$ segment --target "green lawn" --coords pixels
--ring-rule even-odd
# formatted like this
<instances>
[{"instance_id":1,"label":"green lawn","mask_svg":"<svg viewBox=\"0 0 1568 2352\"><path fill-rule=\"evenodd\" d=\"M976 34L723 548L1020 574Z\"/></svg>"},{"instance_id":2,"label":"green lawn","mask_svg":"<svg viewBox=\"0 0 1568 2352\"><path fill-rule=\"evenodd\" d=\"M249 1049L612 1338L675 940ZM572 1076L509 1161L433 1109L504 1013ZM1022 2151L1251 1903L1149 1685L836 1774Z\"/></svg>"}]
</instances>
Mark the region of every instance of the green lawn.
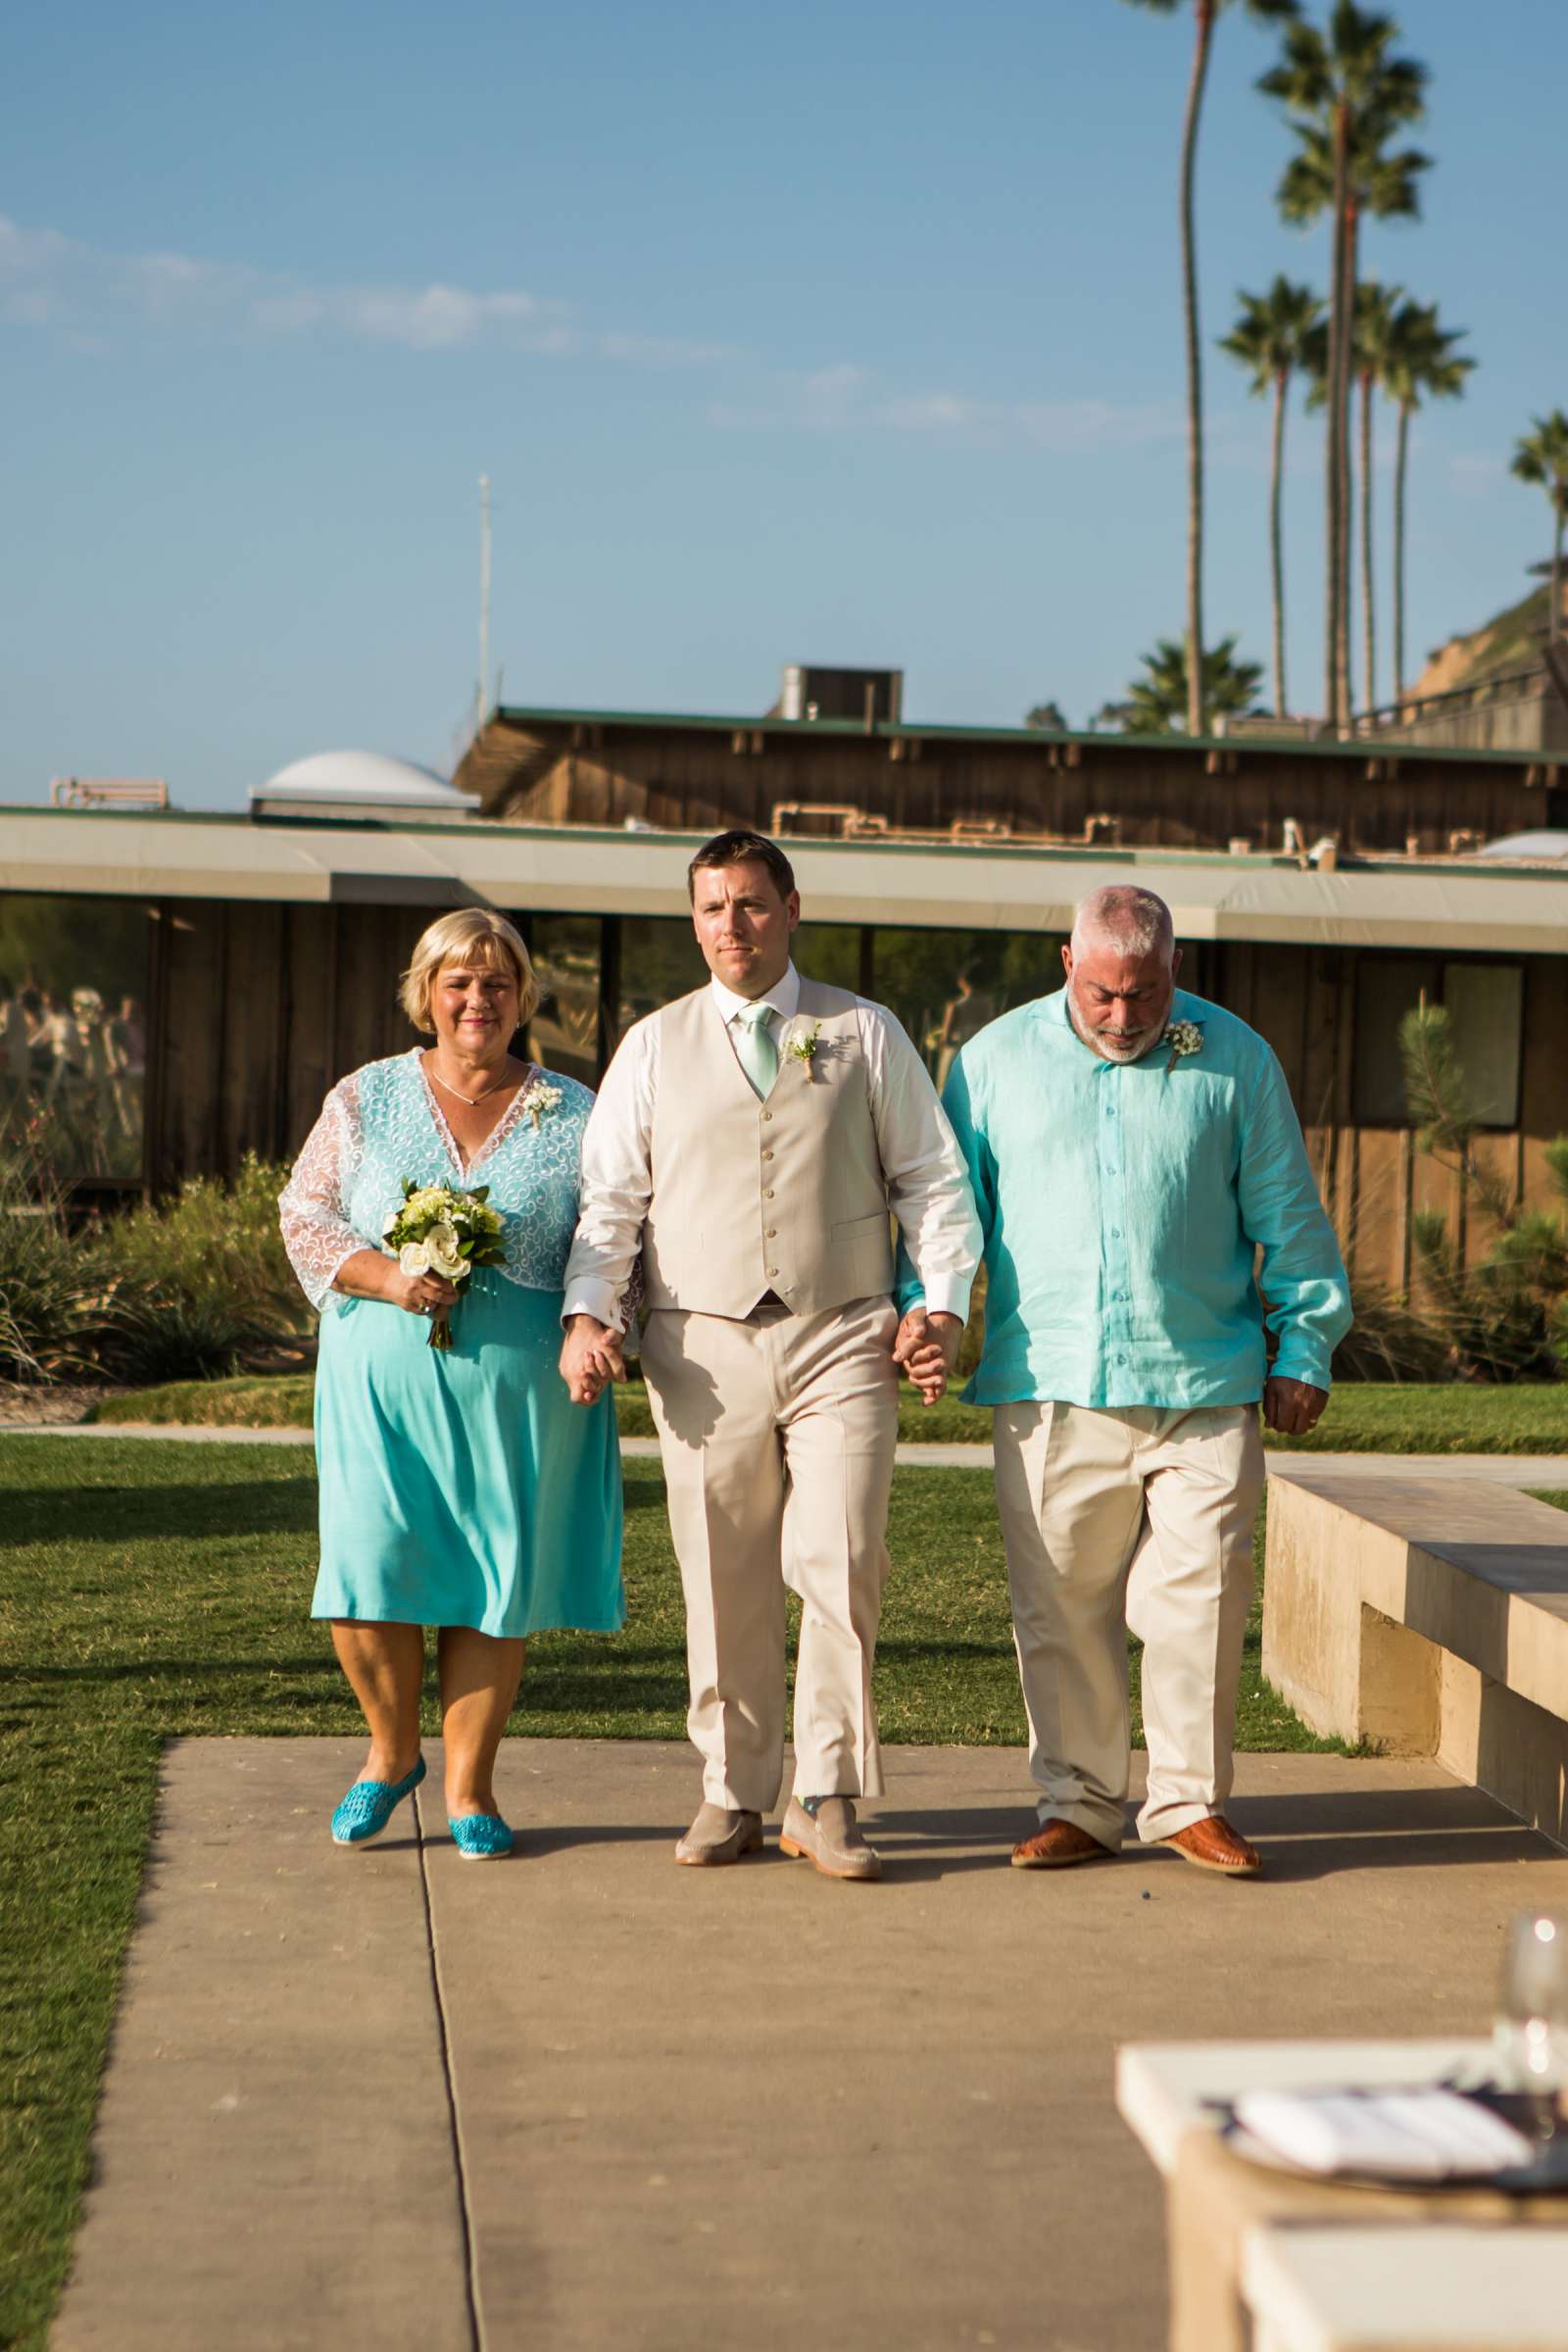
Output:
<instances>
[{"instance_id":1,"label":"green lawn","mask_svg":"<svg viewBox=\"0 0 1568 2352\"><path fill-rule=\"evenodd\" d=\"M307 1618L316 1548L314 1464L301 1450L0 1437L7 1517L0 1539L0 1655L8 1665L0 1717L0 2344L39 2352L69 2250L120 1964L140 1879L162 1740L178 1736L353 1734L361 1727L322 1629ZM979 1468L899 1473L889 1535L895 1566L883 1619L876 1690L888 1740L1014 1744L1024 1736L990 1474ZM628 1629L619 1637L547 1636L537 1642L513 1728L519 1734L680 1739L685 1701L681 1608L656 1462L626 1463ZM1254 1748L1321 1746L1260 1684L1255 1611L1243 1685L1240 1743Z\"/></svg>"},{"instance_id":2,"label":"green lawn","mask_svg":"<svg viewBox=\"0 0 1568 2352\"><path fill-rule=\"evenodd\" d=\"M1342 1385L1336 1390L1322 1423L1308 1440L1267 1440L1293 1450L1529 1453L1568 1453L1568 1383L1486 1388L1457 1384L1419 1386ZM102 1422L148 1422L181 1425L309 1427L314 1382L309 1374L172 1384L103 1401L92 1416ZM991 1413L949 1398L927 1409L906 1393L901 1403L900 1434L904 1442L988 1443L991 1435ZM637 1380L616 1391L621 1434L652 1437L654 1429L644 1387Z\"/></svg>"}]
</instances>

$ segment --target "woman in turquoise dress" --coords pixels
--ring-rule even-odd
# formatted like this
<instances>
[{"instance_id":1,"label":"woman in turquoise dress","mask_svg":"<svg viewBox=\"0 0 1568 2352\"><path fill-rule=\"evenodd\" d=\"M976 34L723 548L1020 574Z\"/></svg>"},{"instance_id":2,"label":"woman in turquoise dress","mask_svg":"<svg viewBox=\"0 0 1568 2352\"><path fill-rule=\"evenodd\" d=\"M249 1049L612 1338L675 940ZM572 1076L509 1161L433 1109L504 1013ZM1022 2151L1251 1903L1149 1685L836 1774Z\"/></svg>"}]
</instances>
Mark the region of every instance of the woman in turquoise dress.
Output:
<instances>
[{"instance_id":1,"label":"woman in turquoise dress","mask_svg":"<svg viewBox=\"0 0 1568 2352\"><path fill-rule=\"evenodd\" d=\"M612 1631L622 1624L620 1466L612 1396L574 1406L558 1370L564 1273L577 1216L581 1140L593 1099L587 1088L515 1059L509 1044L539 997L524 944L510 922L484 908L442 915L419 939L401 989L405 1011L435 1044L364 1066L333 1087L279 1201L285 1247L306 1293L322 1313L315 1399L321 1552L312 1615L331 1622L335 1651L367 1718L371 1743L364 1772L333 1814L332 1837L343 1845L368 1843L424 1776L418 1734L426 1625L436 1627L449 1827L466 1858L496 1858L513 1843L492 1786L496 1756L523 1669L527 1637L550 1628ZM408 1250L391 1255L382 1240L411 1181L467 1191L483 1186L503 1224L504 1263L476 1268L458 1291ZM431 1317L449 1307L451 1348L431 1348Z\"/></svg>"}]
</instances>

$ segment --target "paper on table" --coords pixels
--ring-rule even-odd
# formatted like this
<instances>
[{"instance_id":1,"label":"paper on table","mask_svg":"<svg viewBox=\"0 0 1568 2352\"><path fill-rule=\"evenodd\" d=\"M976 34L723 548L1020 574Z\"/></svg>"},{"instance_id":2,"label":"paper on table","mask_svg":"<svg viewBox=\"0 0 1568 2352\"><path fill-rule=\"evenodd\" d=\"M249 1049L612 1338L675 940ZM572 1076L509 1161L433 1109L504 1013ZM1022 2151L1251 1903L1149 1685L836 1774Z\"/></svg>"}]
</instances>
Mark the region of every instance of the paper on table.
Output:
<instances>
[{"instance_id":1,"label":"paper on table","mask_svg":"<svg viewBox=\"0 0 1568 2352\"><path fill-rule=\"evenodd\" d=\"M1235 2115L1246 2131L1274 2153L1315 2174L1354 2173L1395 2180L1434 2180L1500 2172L1530 2163L1536 2151L1532 2142L1489 2110L1453 2091L1434 2086L1405 2090L1318 2092L1250 2091L1236 2098Z\"/></svg>"}]
</instances>

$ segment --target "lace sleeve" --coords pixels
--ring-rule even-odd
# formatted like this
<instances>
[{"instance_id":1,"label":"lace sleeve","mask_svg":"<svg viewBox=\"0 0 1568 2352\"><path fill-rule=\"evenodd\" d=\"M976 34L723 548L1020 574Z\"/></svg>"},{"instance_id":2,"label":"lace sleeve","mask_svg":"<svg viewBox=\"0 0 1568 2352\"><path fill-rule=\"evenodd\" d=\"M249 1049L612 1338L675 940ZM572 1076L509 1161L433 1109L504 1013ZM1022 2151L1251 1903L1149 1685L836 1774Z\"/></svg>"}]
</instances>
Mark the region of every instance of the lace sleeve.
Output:
<instances>
[{"instance_id":1,"label":"lace sleeve","mask_svg":"<svg viewBox=\"0 0 1568 2352\"><path fill-rule=\"evenodd\" d=\"M320 1312L331 1297L336 1274L348 1257L369 1245L349 1223L346 1206L349 1185L363 1152L355 1082L350 1076L331 1090L278 1200L283 1244L300 1284L313 1306Z\"/></svg>"}]
</instances>

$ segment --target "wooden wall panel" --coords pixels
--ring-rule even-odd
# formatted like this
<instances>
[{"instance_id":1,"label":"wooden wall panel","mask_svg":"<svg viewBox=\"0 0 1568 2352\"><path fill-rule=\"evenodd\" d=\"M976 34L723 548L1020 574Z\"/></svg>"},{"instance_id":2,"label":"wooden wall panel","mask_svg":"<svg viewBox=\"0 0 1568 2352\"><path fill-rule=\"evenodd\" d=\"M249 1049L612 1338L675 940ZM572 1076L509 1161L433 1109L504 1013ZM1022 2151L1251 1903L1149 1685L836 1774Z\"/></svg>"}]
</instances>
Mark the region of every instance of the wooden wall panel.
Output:
<instances>
[{"instance_id":1,"label":"wooden wall panel","mask_svg":"<svg viewBox=\"0 0 1568 2352\"><path fill-rule=\"evenodd\" d=\"M285 1019L285 907L261 902L237 902L228 907L222 1021L221 1082L218 1111L217 1149L220 1168L235 1168L249 1152L272 1159L284 1149L277 1116Z\"/></svg>"},{"instance_id":2,"label":"wooden wall panel","mask_svg":"<svg viewBox=\"0 0 1568 2352\"><path fill-rule=\"evenodd\" d=\"M327 1091L341 1073L331 1064L336 986L335 910L323 906L289 906L284 943L284 1067L279 1127L281 1155L292 1161L315 1120Z\"/></svg>"},{"instance_id":3,"label":"wooden wall panel","mask_svg":"<svg viewBox=\"0 0 1568 2352\"><path fill-rule=\"evenodd\" d=\"M162 908L159 989L152 1049L158 1057L158 1081L154 1096L157 1124L152 1154L151 1178L155 1191L174 1189L187 1176L216 1173L220 1166L219 1118L222 1077L227 908L222 903L186 901Z\"/></svg>"}]
</instances>

